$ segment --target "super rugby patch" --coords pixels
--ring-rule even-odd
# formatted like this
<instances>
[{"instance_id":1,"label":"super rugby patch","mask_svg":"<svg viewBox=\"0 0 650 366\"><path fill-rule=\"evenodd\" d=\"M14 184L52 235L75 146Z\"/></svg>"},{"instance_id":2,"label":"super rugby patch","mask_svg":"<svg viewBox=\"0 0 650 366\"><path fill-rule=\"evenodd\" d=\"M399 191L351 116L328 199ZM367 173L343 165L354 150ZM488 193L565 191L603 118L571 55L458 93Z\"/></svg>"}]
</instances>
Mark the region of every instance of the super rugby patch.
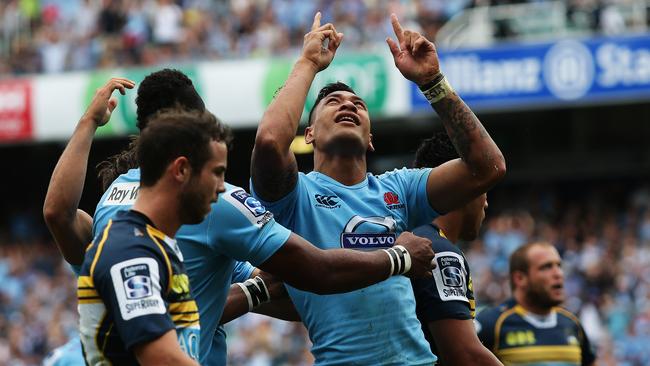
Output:
<instances>
[{"instance_id":1,"label":"super rugby patch","mask_svg":"<svg viewBox=\"0 0 650 366\"><path fill-rule=\"evenodd\" d=\"M124 320L129 320L141 316L166 313L166 308L161 296L160 279L157 262L153 258L141 257L120 262L113 265L110 270L112 280L114 289L121 315Z\"/></svg>"}]
</instances>

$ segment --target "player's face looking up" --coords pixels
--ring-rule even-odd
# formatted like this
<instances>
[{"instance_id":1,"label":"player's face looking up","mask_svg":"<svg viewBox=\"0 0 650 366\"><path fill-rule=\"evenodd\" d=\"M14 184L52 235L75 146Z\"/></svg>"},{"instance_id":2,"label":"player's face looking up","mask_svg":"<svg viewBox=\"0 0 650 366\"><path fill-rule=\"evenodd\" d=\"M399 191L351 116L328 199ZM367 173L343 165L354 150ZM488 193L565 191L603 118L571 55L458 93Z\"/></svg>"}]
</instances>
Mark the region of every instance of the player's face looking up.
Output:
<instances>
[{"instance_id":1,"label":"player's face looking up","mask_svg":"<svg viewBox=\"0 0 650 366\"><path fill-rule=\"evenodd\" d=\"M224 181L227 161L227 147L225 143L212 140L210 143L210 148L211 156L201 168L198 172L193 172L185 183L183 190L180 192L181 210L185 222L192 224L200 223L209 212L211 208L210 204L216 202L219 194L225 191Z\"/></svg>"},{"instance_id":2,"label":"player's face looking up","mask_svg":"<svg viewBox=\"0 0 650 366\"><path fill-rule=\"evenodd\" d=\"M314 110L310 127L305 130L305 139L307 143L313 143L316 148L325 151L340 154L348 154L352 155L363 154L368 150L373 150L371 140L369 116L366 103L354 93L340 90L332 92L319 101Z\"/></svg>"},{"instance_id":3,"label":"player's face looking up","mask_svg":"<svg viewBox=\"0 0 650 366\"><path fill-rule=\"evenodd\" d=\"M544 307L548 308L559 305L565 300L565 296L563 284L564 277L559 254L554 247L546 245L534 245L529 250L527 256L529 265L529 269L523 284L526 296L530 301Z\"/></svg>"},{"instance_id":4,"label":"player's face looking up","mask_svg":"<svg viewBox=\"0 0 650 366\"><path fill-rule=\"evenodd\" d=\"M487 194L484 193L472 201L463 208L463 226L460 235L460 239L464 241L470 241L476 239L478 236L481 225L485 217L485 211L488 207L487 198Z\"/></svg>"}]
</instances>

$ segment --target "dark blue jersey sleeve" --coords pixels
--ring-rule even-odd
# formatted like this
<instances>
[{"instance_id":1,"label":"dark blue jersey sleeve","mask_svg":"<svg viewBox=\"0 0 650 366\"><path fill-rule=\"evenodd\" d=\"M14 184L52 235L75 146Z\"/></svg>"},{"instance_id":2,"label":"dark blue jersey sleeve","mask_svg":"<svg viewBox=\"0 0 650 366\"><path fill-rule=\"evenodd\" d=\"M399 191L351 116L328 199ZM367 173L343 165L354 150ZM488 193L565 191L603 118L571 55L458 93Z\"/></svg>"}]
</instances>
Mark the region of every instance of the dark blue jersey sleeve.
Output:
<instances>
[{"instance_id":1,"label":"dark blue jersey sleeve","mask_svg":"<svg viewBox=\"0 0 650 366\"><path fill-rule=\"evenodd\" d=\"M478 336L483 345L491 351L493 351L494 347L495 337L495 329L496 321L500 313L497 308L488 308L479 312L476 318L475 323L476 328Z\"/></svg>"},{"instance_id":2,"label":"dark blue jersey sleeve","mask_svg":"<svg viewBox=\"0 0 650 366\"><path fill-rule=\"evenodd\" d=\"M596 359L596 355L592 346L582 326L578 323L580 337L582 360L582 366L588 366L592 364Z\"/></svg>"},{"instance_id":3,"label":"dark blue jersey sleeve","mask_svg":"<svg viewBox=\"0 0 650 366\"><path fill-rule=\"evenodd\" d=\"M93 279L96 287L108 312L107 316L112 317L115 327L123 342L126 349L131 350L133 346L145 342L153 341L175 327L168 313L164 293L168 290L170 266L167 259L160 252L156 252L156 247L142 243L142 245L130 245L117 253L109 251L104 252L93 274ZM109 241L106 246L111 246Z\"/></svg>"},{"instance_id":4,"label":"dark blue jersey sleeve","mask_svg":"<svg viewBox=\"0 0 650 366\"><path fill-rule=\"evenodd\" d=\"M445 319L469 320L473 318L475 305L470 272L468 264L459 248L444 237L439 236L434 226L429 225L414 229L414 234L431 239L437 265L433 272L433 278L411 280L416 300L416 312L420 321L427 322Z\"/></svg>"}]
</instances>

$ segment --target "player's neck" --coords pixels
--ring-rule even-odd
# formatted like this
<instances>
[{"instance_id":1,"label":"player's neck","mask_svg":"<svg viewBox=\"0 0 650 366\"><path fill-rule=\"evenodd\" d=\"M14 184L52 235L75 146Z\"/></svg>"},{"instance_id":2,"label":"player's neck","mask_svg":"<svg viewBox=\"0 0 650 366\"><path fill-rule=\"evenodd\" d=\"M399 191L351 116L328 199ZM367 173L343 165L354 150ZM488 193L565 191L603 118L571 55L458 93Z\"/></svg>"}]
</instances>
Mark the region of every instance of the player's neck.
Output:
<instances>
[{"instance_id":1,"label":"player's neck","mask_svg":"<svg viewBox=\"0 0 650 366\"><path fill-rule=\"evenodd\" d=\"M542 315L544 316L550 314L552 310L552 308L540 306L529 300L521 290L515 290L514 299L515 297L516 302L528 312L538 315Z\"/></svg>"},{"instance_id":2,"label":"player's neck","mask_svg":"<svg viewBox=\"0 0 650 366\"><path fill-rule=\"evenodd\" d=\"M138 192L138 196L133 206L133 210L140 212L149 218L153 223L155 227L169 237L173 238L181 225L180 219L178 213L178 204L177 199L168 192L164 193L154 187L141 187Z\"/></svg>"},{"instance_id":3,"label":"player's neck","mask_svg":"<svg viewBox=\"0 0 650 366\"><path fill-rule=\"evenodd\" d=\"M367 166L365 154L360 156L350 156L334 155L321 152L314 155L314 170L320 173L324 174L337 181L345 185L352 185L360 183L366 178Z\"/></svg>"},{"instance_id":4,"label":"player's neck","mask_svg":"<svg viewBox=\"0 0 650 366\"><path fill-rule=\"evenodd\" d=\"M454 210L452 212L445 214L447 215L440 216L433 221L433 224L437 226L443 233L446 238L450 241L455 244L458 242L460 235L461 228L460 221L455 218Z\"/></svg>"}]
</instances>

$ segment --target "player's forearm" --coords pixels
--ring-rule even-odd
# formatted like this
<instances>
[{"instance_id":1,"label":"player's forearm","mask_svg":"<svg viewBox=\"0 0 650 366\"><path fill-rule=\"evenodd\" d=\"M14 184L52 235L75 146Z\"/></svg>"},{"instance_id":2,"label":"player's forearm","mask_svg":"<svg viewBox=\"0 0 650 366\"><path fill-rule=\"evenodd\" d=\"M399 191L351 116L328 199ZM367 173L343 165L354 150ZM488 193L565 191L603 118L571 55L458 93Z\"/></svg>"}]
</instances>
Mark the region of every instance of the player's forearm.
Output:
<instances>
[{"instance_id":1,"label":"player's forearm","mask_svg":"<svg viewBox=\"0 0 650 366\"><path fill-rule=\"evenodd\" d=\"M474 113L454 91L432 105L440 117L447 132L462 160L467 164L474 177L481 183L489 188L501 179L505 173L506 167L503 155L498 147Z\"/></svg>"},{"instance_id":2,"label":"player's forearm","mask_svg":"<svg viewBox=\"0 0 650 366\"><path fill-rule=\"evenodd\" d=\"M231 285L227 298L225 306L219 324L225 324L249 312L248 301L242 289L238 285L235 284Z\"/></svg>"},{"instance_id":3,"label":"player's forearm","mask_svg":"<svg viewBox=\"0 0 650 366\"><path fill-rule=\"evenodd\" d=\"M60 251L67 262L75 265L82 264L85 246L92 238L92 220L89 215L77 208L83 191L89 153L93 137L97 127L93 121L82 119L77 126L74 133L59 160L53 172L46 196L43 208L44 219Z\"/></svg>"},{"instance_id":4,"label":"player's forearm","mask_svg":"<svg viewBox=\"0 0 650 366\"><path fill-rule=\"evenodd\" d=\"M383 281L389 277L391 269L390 260L384 251L365 252L339 249L325 251L319 250L322 254L313 260L304 261L304 267L297 273L301 274L290 279L285 279L285 282L297 288L319 294L329 294L353 291Z\"/></svg>"},{"instance_id":5,"label":"player's forearm","mask_svg":"<svg viewBox=\"0 0 650 366\"><path fill-rule=\"evenodd\" d=\"M304 58L300 58L295 64L288 78L285 83L279 90L277 94L265 112L258 129L256 139L256 145L259 143L274 143L282 153L289 150L290 145L296 133L305 104L306 98L310 87L318 71L317 66L312 62Z\"/></svg>"},{"instance_id":6,"label":"player's forearm","mask_svg":"<svg viewBox=\"0 0 650 366\"><path fill-rule=\"evenodd\" d=\"M45 200L43 209L46 222L63 221L71 223L77 211L78 206L83 190L87 169L88 157L97 126L92 120L82 119L79 122L71 138L63 152L52 174Z\"/></svg>"}]
</instances>

